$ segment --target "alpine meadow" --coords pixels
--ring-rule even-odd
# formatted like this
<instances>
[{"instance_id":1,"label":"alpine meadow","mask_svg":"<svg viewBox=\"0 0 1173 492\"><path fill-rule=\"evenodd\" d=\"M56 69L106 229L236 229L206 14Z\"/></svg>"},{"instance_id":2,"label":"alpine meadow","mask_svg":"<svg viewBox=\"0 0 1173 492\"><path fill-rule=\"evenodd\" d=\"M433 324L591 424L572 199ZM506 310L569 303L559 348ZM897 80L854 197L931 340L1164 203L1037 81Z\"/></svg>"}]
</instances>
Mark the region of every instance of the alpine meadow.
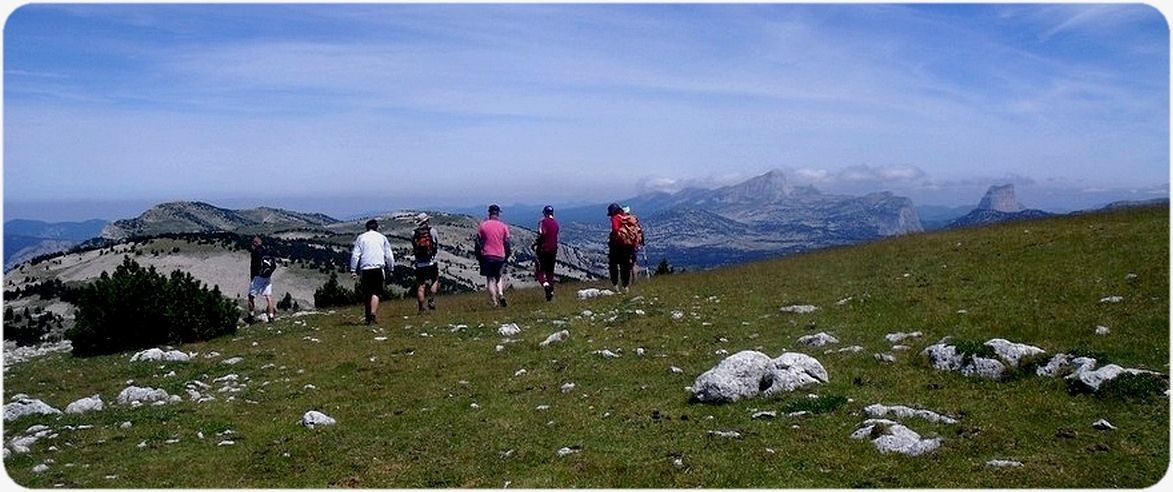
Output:
<instances>
[{"instance_id":1,"label":"alpine meadow","mask_svg":"<svg viewBox=\"0 0 1173 492\"><path fill-rule=\"evenodd\" d=\"M903 236L706 271L639 278L628 293L591 297L595 281L563 286L554 302L546 303L540 288L517 287L505 309L489 309L481 293L441 295L437 312L419 316L413 299L386 302L378 326L363 326L361 307L307 312L241 328L234 335L176 347L185 360L166 361L128 352L84 358L55 353L4 368L5 402L38 400L55 409L95 396L106 404L102 410L5 416L4 439L7 471L16 484L33 488L414 488L423 487L500 488L1144 488L1161 481L1169 464L1169 215L1167 206L1105 211ZM749 350L766 354L799 353L818 360L826 379L790 391L701 403L698 377L734 354ZM976 361L984 343L995 338L1043 349L995 378L937 367L929 355L934 344L950 344ZM1063 354L1157 378L1105 381L1094 390L1081 389L1073 378L1043 375ZM165 391L164 403L139 405L122 402L130 385ZM912 454L883 448L884 439L909 437L935 445Z\"/></svg>"}]
</instances>

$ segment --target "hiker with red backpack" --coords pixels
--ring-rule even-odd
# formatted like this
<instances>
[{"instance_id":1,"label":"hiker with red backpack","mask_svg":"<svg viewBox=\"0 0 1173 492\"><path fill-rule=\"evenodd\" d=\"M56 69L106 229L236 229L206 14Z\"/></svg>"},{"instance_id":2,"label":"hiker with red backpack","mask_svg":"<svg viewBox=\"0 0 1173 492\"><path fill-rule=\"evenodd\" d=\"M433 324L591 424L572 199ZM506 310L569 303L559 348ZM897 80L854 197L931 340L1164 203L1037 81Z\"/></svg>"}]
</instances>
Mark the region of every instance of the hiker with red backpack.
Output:
<instances>
[{"instance_id":1,"label":"hiker with red backpack","mask_svg":"<svg viewBox=\"0 0 1173 492\"><path fill-rule=\"evenodd\" d=\"M626 292L630 286L632 271L636 250L644 244L643 232L638 220L634 215L627 212L615 202L608 206L607 212L611 222L611 230L608 242L608 250L609 270L612 288L616 292Z\"/></svg>"},{"instance_id":2,"label":"hiker with red backpack","mask_svg":"<svg viewBox=\"0 0 1173 492\"><path fill-rule=\"evenodd\" d=\"M439 270L436 258L439 246L439 238L435 228L430 225L430 217L425 213L421 212L416 217L417 228L413 232L412 240L413 252L415 259L413 264L416 277L416 290L418 305L418 311L421 315L425 310L425 301L428 310L436 310L435 299L439 289Z\"/></svg>"},{"instance_id":3,"label":"hiker with red backpack","mask_svg":"<svg viewBox=\"0 0 1173 492\"><path fill-rule=\"evenodd\" d=\"M559 224L554 218L554 211L552 206L548 205L543 208L543 216L538 225L537 234L534 245L536 270L536 279L544 288L546 301L552 301L554 294L554 286L555 278L554 273L558 248L558 240Z\"/></svg>"},{"instance_id":4,"label":"hiker with red backpack","mask_svg":"<svg viewBox=\"0 0 1173 492\"><path fill-rule=\"evenodd\" d=\"M507 303L504 296L505 284L504 278L505 265L511 253L511 244L508 226L500 218L501 210L498 205L493 204L488 207L488 218L479 224L475 240L474 253L480 264L480 272L486 279L486 287L489 293L491 303L493 307L506 307Z\"/></svg>"}]
</instances>

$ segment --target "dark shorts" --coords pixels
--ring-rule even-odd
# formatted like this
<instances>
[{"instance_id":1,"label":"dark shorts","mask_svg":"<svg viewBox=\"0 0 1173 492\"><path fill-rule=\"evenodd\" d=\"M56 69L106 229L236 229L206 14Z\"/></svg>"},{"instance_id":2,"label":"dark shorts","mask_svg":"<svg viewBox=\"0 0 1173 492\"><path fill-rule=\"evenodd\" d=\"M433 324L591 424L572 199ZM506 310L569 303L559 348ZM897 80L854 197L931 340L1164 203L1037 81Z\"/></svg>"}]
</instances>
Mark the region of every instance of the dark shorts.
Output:
<instances>
[{"instance_id":1,"label":"dark shorts","mask_svg":"<svg viewBox=\"0 0 1173 492\"><path fill-rule=\"evenodd\" d=\"M415 268L416 281L417 285L422 285L428 282L437 282L439 273L438 264L433 264L428 266Z\"/></svg>"},{"instance_id":2,"label":"dark shorts","mask_svg":"<svg viewBox=\"0 0 1173 492\"><path fill-rule=\"evenodd\" d=\"M361 293L364 298L368 298L372 296L384 297L384 272L382 268L374 268L372 269L362 270L359 277Z\"/></svg>"},{"instance_id":3,"label":"dark shorts","mask_svg":"<svg viewBox=\"0 0 1173 492\"><path fill-rule=\"evenodd\" d=\"M483 258L480 263L480 274L483 276L493 278L499 278L504 274L505 260L503 259Z\"/></svg>"}]
</instances>

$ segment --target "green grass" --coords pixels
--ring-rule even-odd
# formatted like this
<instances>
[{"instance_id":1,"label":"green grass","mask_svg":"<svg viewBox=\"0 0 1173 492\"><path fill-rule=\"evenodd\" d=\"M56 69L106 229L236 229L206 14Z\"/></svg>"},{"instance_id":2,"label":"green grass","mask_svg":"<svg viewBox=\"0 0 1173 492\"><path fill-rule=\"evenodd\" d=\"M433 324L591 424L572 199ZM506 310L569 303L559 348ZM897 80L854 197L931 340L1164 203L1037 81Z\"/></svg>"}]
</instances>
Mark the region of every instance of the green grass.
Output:
<instances>
[{"instance_id":1,"label":"green grass","mask_svg":"<svg viewBox=\"0 0 1173 492\"><path fill-rule=\"evenodd\" d=\"M4 400L22 392L62 409L72 401L98 392L108 406L103 412L54 418L29 417L3 425L5 441L37 422L49 425L60 434L4 461L9 476L23 487L184 488L418 488L422 487L607 488L876 488L1141 488L1160 481L1169 463L1169 399L1070 395L1062 380L1022 376L999 382L933 370L917 353L944 336L979 342L998 337L1042 347L1051 354L1073 350L1102 355L1121 365L1169 373L1169 216L1164 208L1071 217L906 237L717 270L638 280L631 294L578 302L573 291L593 284L564 285L553 303L544 302L540 288L511 290L508 309L490 310L484 293L441 297L437 313L416 317L414 300L383 303L379 328L361 326L361 307L241 329L237 336L181 347L202 355L191 363L129 363L129 353L80 360L57 354L5 369ZM721 405L690 403L685 387L728 354L747 349L805 352L821 360L832 380L774 400L752 399ZM958 424L934 424L915 419L903 423L923 435L943 437L944 446L925 456L882 455L867 441L848 438L865 419L862 408L873 403L921 407L958 418ZM249 381L240 394L214 393L216 401L130 409L112 403L128 380L183 395L186 381L214 379L232 372ZM800 335L832 332L844 346L862 345L865 352L826 353L796 345ZM871 354L890 350L885 333L923 331L891 365L876 361ZM307 410L319 410L339 420L336 426L307 430L296 423ZM517 323L523 330L517 343L503 343L496 331L502 323ZM569 329L570 340L544 348L537 344L557 330ZM783 313L780 306L816 304L814 314ZM989 468L989 459L1018 459L1023 468ZM1095 431L1089 424L1103 417L1118 429ZM752 419L759 410L778 410L777 419ZM782 417L793 407L813 412L802 418ZM709 434L730 429L741 434L736 440ZM621 353L617 360L592 353L603 348ZM54 461L43 474L30 471L49 457ZM245 358L235 367L218 363L231 355ZM1096 325L1110 326L1111 335L1094 335ZM1111 294L1124 297L1121 303L1099 303ZM66 425L90 424L90 430L64 430ZM564 446L579 451L563 458L556 454Z\"/></svg>"}]
</instances>

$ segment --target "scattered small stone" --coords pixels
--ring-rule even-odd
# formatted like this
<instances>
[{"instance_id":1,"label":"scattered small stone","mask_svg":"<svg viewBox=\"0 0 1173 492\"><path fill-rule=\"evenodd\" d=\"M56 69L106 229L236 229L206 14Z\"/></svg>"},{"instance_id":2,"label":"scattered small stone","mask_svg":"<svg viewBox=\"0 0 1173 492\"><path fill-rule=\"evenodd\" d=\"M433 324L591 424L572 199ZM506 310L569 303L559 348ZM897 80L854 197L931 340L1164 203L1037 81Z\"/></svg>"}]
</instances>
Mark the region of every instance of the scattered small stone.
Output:
<instances>
[{"instance_id":1,"label":"scattered small stone","mask_svg":"<svg viewBox=\"0 0 1173 492\"><path fill-rule=\"evenodd\" d=\"M802 314L814 312L818 307L811 305L792 305L780 308L780 312L784 312L797 313Z\"/></svg>"},{"instance_id":2,"label":"scattered small stone","mask_svg":"<svg viewBox=\"0 0 1173 492\"><path fill-rule=\"evenodd\" d=\"M821 332L813 335L808 335L800 337L797 341L798 344L819 347L829 344L836 344L840 341L835 337L824 332Z\"/></svg>"},{"instance_id":3,"label":"scattered small stone","mask_svg":"<svg viewBox=\"0 0 1173 492\"><path fill-rule=\"evenodd\" d=\"M1110 329L1108 327L1104 326L1096 326L1095 330L1095 334L1098 335L1106 335L1110 333Z\"/></svg>"},{"instance_id":4,"label":"scattered small stone","mask_svg":"<svg viewBox=\"0 0 1173 492\"><path fill-rule=\"evenodd\" d=\"M93 396L77 400L69 404L65 409L65 413L70 414L79 414L91 411L101 411L103 408L103 403L99 395L95 394Z\"/></svg>"},{"instance_id":5,"label":"scattered small stone","mask_svg":"<svg viewBox=\"0 0 1173 492\"><path fill-rule=\"evenodd\" d=\"M894 354L888 353L874 353L873 356L878 362L889 364L897 362L897 360Z\"/></svg>"},{"instance_id":6,"label":"scattered small stone","mask_svg":"<svg viewBox=\"0 0 1173 492\"><path fill-rule=\"evenodd\" d=\"M49 466L44 463L41 463L32 468L32 472L35 473L41 473L45 472L49 470Z\"/></svg>"},{"instance_id":7,"label":"scattered small stone","mask_svg":"<svg viewBox=\"0 0 1173 492\"><path fill-rule=\"evenodd\" d=\"M580 450L576 447L563 447L558 450L556 454L560 457L564 457L571 454L578 453Z\"/></svg>"},{"instance_id":8,"label":"scattered small stone","mask_svg":"<svg viewBox=\"0 0 1173 492\"><path fill-rule=\"evenodd\" d=\"M1116 430L1116 427L1106 420L1104 419L1100 419L1095 422L1091 424L1093 428L1099 430Z\"/></svg>"},{"instance_id":9,"label":"scattered small stone","mask_svg":"<svg viewBox=\"0 0 1173 492\"><path fill-rule=\"evenodd\" d=\"M900 332L890 333L884 336L885 340L890 343L895 344L904 340L908 338L915 338L920 337L924 334L919 331L915 331L910 333Z\"/></svg>"},{"instance_id":10,"label":"scattered small stone","mask_svg":"<svg viewBox=\"0 0 1173 492\"><path fill-rule=\"evenodd\" d=\"M888 406L880 404L872 404L863 409L870 417L877 418L892 414L899 418L904 418L917 417L935 423L956 424L957 420L937 413L929 410L917 409L902 405Z\"/></svg>"},{"instance_id":11,"label":"scattered small stone","mask_svg":"<svg viewBox=\"0 0 1173 492\"><path fill-rule=\"evenodd\" d=\"M759 411L752 414L751 418L756 419L771 419L776 418L778 412L774 411Z\"/></svg>"},{"instance_id":12,"label":"scattered small stone","mask_svg":"<svg viewBox=\"0 0 1173 492\"><path fill-rule=\"evenodd\" d=\"M152 348L134 354L130 359L130 362L143 361L188 362L194 354L188 354L178 350L164 351L157 348Z\"/></svg>"},{"instance_id":13,"label":"scattered small stone","mask_svg":"<svg viewBox=\"0 0 1173 492\"><path fill-rule=\"evenodd\" d=\"M234 365L244 360L243 359L242 357L236 356L238 357L234 357L227 359L224 360L220 363L224 364L229 365Z\"/></svg>"},{"instance_id":14,"label":"scattered small stone","mask_svg":"<svg viewBox=\"0 0 1173 492\"><path fill-rule=\"evenodd\" d=\"M555 343L559 343L564 341L568 339L570 335L569 330L562 330L548 336L544 341L539 344L540 346L545 347Z\"/></svg>"},{"instance_id":15,"label":"scattered small stone","mask_svg":"<svg viewBox=\"0 0 1173 492\"><path fill-rule=\"evenodd\" d=\"M710 430L707 434L711 435L724 438L736 439L740 439L742 437L740 433L736 431L724 431Z\"/></svg>"},{"instance_id":16,"label":"scattered small stone","mask_svg":"<svg viewBox=\"0 0 1173 492\"><path fill-rule=\"evenodd\" d=\"M574 390L576 386L576 384L572 382L570 382L563 384L560 388L560 389L562 393L568 393Z\"/></svg>"},{"instance_id":17,"label":"scattered small stone","mask_svg":"<svg viewBox=\"0 0 1173 492\"><path fill-rule=\"evenodd\" d=\"M883 454L895 452L912 456L916 456L933 451L943 443L941 438L922 439L918 433L898 423L884 419L869 419L864 422L862 427L850 436L854 439L871 439L875 447Z\"/></svg>"},{"instance_id":18,"label":"scattered small stone","mask_svg":"<svg viewBox=\"0 0 1173 492\"><path fill-rule=\"evenodd\" d=\"M301 420L301 425L306 427L312 429L318 426L336 425L336 420L323 413L312 410L304 414Z\"/></svg>"},{"instance_id":19,"label":"scattered small stone","mask_svg":"<svg viewBox=\"0 0 1173 492\"><path fill-rule=\"evenodd\" d=\"M1018 461L997 459L993 459L986 462L986 465L990 467L1022 467L1024 464Z\"/></svg>"},{"instance_id":20,"label":"scattered small stone","mask_svg":"<svg viewBox=\"0 0 1173 492\"><path fill-rule=\"evenodd\" d=\"M605 358L618 358L622 356L608 349L603 349L601 350L597 350L591 353L600 355Z\"/></svg>"},{"instance_id":21,"label":"scattered small stone","mask_svg":"<svg viewBox=\"0 0 1173 492\"><path fill-rule=\"evenodd\" d=\"M521 328L517 324L513 323L507 323L509 324L504 324L499 327L498 332L501 336L509 337L517 335L521 332Z\"/></svg>"},{"instance_id":22,"label":"scattered small stone","mask_svg":"<svg viewBox=\"0 0 1173 492\"><path fill-rule=\"evenodd\" d=\"M218 448L220 446L230 446L235 445L235 441L231 440L222 440L217 444Z\"/></svg>"},{"instance_id":23,"label":"scattered small stone","mask_svg":"<svg viewBox=\"0 0 1173 492\"><path fill-rule=\"evenodd\" d=\"M685 372L681 368L674 366L670 366L670 372L677 374L678 374Z\"/></svg>"},{"instance_id":24,"label":"scattered small stone","mask_svg":"<svg viewBox=\"0 0 1173 492\"><path fill-rule=\"evenodd\" d=\"M127 429L131 428L133 424L129 421L124 421L120 426L121 429Z\"/></svg>"},{"instance_id":25,"label":"scattered small stone","mask_svg":"<svg viewBox=\"0 0 1173 492\"><path fill-rule=\"evenodd\" d=\"M1102 303L1118 303L1123 301L1123 297L1119 296L1109 296L1101 299L1099 302Z\"/></svg>"},{"instance_id":26,"label":"scattered small stone","mask_svg":"<svg viewBox=\"0 0 1173 492\"><path fill-rule=\"evenodd\" d=\"M616 294L612 291L607 289L588 288L588 289L579 290L576 295L579 300L586 300L603 296L610 296Z\"/></svg>"}]
</instances>

